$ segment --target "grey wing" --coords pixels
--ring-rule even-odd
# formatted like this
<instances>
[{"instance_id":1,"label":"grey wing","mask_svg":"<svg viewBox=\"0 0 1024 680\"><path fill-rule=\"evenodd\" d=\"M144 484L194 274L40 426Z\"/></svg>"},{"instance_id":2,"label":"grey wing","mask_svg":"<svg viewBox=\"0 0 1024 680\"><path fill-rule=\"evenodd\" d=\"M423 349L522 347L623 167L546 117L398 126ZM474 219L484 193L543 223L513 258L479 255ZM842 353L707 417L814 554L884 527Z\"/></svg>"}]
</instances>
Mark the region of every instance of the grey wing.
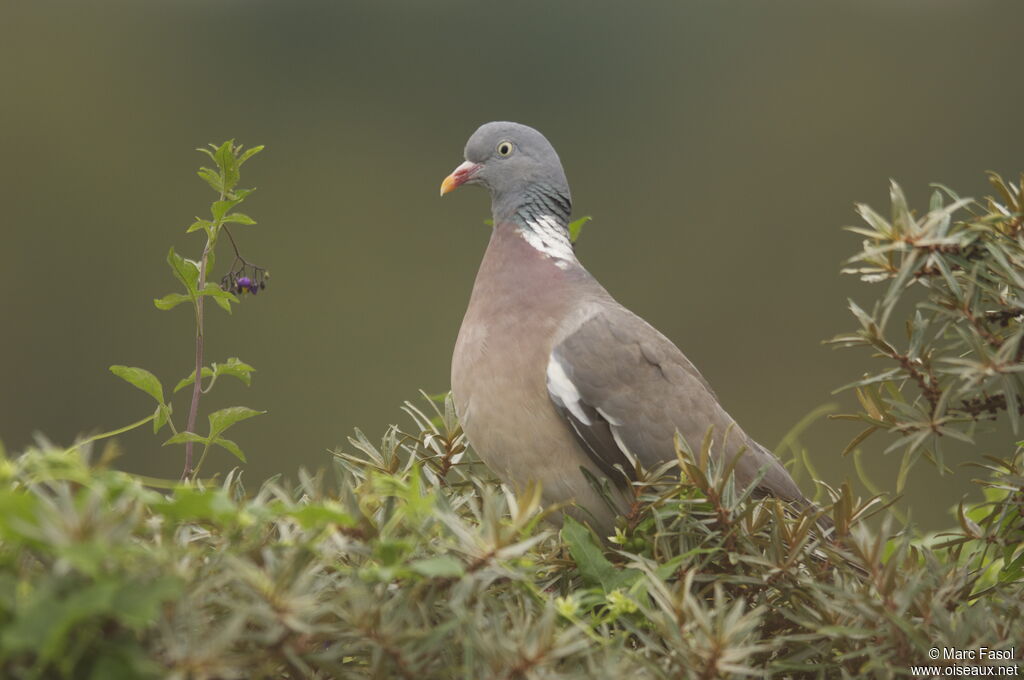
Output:
<instances>
[{"instance_id":1,"label":"grey wing","mask_svg":"<svg viewBox=\"0 0 1024 680\"><path fill-rule=\"evenodd\" d=\"M763 466L768 468L759 485L767 492L784 498L801 499L802 495L776 457L745 435L720 405L714 392L690 361L661 333L622 307L600 309L555 345L548 360L547 379L549 397L588 455L611 479L621 479L621 474L613 474L616 464L629 473L633 468L628 456L633 456L648 469L674 457L673 437L677 431L695 451L709 428L713 427L718 449L733 454L743 448L747 450L736 466L737 482L747 484L757 476Z\"/></svg>"}]
</instances>

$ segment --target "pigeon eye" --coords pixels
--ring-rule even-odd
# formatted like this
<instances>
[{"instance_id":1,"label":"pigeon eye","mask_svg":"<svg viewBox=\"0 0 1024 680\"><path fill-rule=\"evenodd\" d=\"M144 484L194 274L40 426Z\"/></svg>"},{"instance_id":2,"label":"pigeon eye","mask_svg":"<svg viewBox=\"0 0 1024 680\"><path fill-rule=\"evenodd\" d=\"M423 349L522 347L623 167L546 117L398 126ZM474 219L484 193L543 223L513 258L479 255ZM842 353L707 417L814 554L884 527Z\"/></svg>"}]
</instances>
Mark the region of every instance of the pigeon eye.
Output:
<instances>
[{"instance_id":1,"label":"pigeon eye","mask_svg":"<svg viewBox=\"0 0 1024 680\"><path fill-rule=\"evenodd\" d=\"M513 150L513 146L511 142L507 141L502 141L497 145L496 149L499 156L506 157L510 155Z\"/></svg>"}]
</instances>

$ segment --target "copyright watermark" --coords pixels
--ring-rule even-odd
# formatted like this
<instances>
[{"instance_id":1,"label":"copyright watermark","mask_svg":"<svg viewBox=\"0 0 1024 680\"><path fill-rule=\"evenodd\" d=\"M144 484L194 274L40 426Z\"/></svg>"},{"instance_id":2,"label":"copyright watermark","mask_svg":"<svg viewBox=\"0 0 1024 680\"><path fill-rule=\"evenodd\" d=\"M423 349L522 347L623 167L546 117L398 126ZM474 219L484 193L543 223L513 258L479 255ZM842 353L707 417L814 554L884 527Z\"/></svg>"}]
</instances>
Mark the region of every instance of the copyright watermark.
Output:
<instances>
[{"instance_id":1,"label":"copyright watermark","mask_svg":"<svg viewBox=\"0 0 1024 680\"><path fill-rule=\"evenodd\" d=\"M981 646L974 648L933 647L928 652L929 660L940 663L936 665L910 666L910 676L921 677L1016 677L1020 675L1016 648L1000 649Z\"/></svg>"}]
</instances>

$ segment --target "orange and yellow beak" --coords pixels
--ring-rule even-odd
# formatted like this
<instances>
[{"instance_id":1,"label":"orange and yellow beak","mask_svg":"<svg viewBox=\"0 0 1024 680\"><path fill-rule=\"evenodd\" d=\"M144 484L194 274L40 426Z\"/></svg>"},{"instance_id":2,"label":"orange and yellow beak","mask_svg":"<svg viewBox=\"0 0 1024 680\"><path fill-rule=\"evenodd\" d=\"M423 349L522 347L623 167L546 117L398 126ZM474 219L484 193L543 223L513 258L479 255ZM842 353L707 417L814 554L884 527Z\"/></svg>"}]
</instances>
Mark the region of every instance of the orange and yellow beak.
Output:
<instances>
[{"instance_id":1,"label":"orange and yellow beak","mask_svg":"<svg viewBox=\"0 0 1024 680\"><path fill-rule=\"evenodd\" d=\"M479 171L481 165L469 161L465 161L443 180L440 189L440 195L442 196L454 190L471 179L474 174Z\"/></svg>"}]
</instances>

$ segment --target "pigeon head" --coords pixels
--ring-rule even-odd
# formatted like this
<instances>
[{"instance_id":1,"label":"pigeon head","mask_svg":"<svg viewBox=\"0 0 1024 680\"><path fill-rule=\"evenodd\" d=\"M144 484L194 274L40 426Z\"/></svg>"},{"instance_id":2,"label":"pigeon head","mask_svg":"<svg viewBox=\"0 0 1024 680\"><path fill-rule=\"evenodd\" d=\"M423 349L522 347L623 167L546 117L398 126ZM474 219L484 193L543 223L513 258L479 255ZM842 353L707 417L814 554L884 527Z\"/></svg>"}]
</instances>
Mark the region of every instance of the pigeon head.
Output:
<instances>
[{"instance_id":1,"label":"pigeon head","mask_svg":"<svg viewBox=\"0 0 1024 680\"><path fill-rule=\"evenodd\" d=\"M469 139L465 148L465 162L460 165L443 181L440 191L442 196L464 184L480 184L491 192L493 212L496 218L509 216L522 208L534 207L544 212L567 220L571 207L570 191L560 160L554 148L540 132L528 126L510 122L490 122L480 127Z\"/></svg>"}]
</instances>

